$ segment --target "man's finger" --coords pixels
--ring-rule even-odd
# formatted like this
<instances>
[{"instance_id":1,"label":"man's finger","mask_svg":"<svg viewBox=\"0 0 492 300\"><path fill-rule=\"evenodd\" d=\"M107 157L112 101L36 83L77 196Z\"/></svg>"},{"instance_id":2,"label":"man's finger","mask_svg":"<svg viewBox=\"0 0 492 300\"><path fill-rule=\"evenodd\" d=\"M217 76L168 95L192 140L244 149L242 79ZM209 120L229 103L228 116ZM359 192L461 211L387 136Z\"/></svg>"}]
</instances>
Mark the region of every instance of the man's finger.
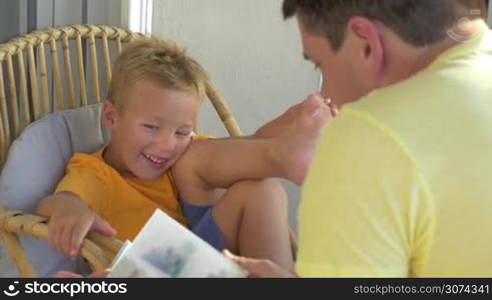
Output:
<instances>
[{"instance_id":1,"label":"man's finger","mask_svg":"<svg viewBox=\"0 0 492 300\"><path fill-rule=\"evenodd\" d=\"M73 272L67 271L59 271L53 276L56 278L82 278L83 276L79 274ZM87 277L92 278L103 278L107 277L110 271L109 269L105 269L107 270L99 271L95 272L87 276Z\"/></svg>"},{"instance_id":2,"label":"man's finger","mask_svg":"<svg viewBox=\"0 0 492 300\"><path fill-rule=\"evenodd\" d=\"M83 276L79 274L73 272L67 271L60 271L56 273L55 273L54 277L57 278L82 278Z\"/></svg>"},{"instance_id":3,"label":"man's finger","mask_svg":"<svg viewBox=\"0 0 492 300\"><path fill-rule=\"evenodd\" d=\"M247 271L248 271L249 277L265 278L286 277L293 277L294 275L271 262L272 261L261 259L256 259L237 256L226 250L222 252L233 261Z\"/></svg>"},{"instance_id":4,"label":"man's finger","mask_svg":"<svg viewBox=\"0 0 492 300\"><path fill-rule=\"evenodd\" d=\"M102 271L98 271L93 273L86 277L93 278L104 278L108 277L110 270L111 269L106 269Z\"/></svg>"},{"instance_id":5,"label":"man's finger","mask_svg":"<svg viewBox=\"0 0 492 300\"><path fill-rule=\"evenodd\" d=\"M243 268L248 271L249 277L277 277L276 274L272 273L268 266L268 261L248 258L240 257L239 258L235 260L237 264L241 266Z\"/></svg>"}]
</instances>

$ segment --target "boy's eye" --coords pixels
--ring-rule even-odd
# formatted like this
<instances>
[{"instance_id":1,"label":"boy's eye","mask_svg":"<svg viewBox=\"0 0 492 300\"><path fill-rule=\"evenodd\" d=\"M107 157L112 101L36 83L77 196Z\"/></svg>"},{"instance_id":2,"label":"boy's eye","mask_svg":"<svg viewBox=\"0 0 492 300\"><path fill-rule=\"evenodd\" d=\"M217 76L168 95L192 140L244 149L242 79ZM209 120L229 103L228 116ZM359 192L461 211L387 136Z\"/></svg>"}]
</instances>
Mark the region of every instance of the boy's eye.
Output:
<instances>
[{"instance_id":1,"label":"boy's eye","mask_svg":"<svg viewBox=\"0 0 492 300\"><path fill-rule=\"evenodd\" d=\"M189 130L185 130L181 131L177 131L176 134L180 136L187 137L194 135L194 132Z\"/></svg>"},{"instance_id":2,"label":"boy's eye","mask_svg":"<svg viewBox=\"0 0 492 300\"><path fill-rule=\"evenodd\" d=\"M159 129L159 127L151 124L143 124L144 127L151 130L155 130Z\"/></svg>"}]
</instances>

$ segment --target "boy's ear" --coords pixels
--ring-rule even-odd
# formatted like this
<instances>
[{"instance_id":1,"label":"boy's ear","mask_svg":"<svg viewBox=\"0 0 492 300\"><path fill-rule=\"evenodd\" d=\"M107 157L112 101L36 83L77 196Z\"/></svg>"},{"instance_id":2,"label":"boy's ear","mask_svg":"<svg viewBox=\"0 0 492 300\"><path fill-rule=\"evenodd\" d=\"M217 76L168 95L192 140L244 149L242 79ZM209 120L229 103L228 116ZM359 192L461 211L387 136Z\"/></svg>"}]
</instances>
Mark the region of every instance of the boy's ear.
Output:
<instances>
[{"instance_id":1,"label":"boy's ear","mask_svg":"<svg viewBox=\"0 0 492 300\"><path fill-rule=\"evenodd\" d=\"M115 104L110 100L105 100L103 104L101 115L101 119L103 124L106 129L111 130L116 124L118 116L118 112Z\"/></svg>"}]
</instances>

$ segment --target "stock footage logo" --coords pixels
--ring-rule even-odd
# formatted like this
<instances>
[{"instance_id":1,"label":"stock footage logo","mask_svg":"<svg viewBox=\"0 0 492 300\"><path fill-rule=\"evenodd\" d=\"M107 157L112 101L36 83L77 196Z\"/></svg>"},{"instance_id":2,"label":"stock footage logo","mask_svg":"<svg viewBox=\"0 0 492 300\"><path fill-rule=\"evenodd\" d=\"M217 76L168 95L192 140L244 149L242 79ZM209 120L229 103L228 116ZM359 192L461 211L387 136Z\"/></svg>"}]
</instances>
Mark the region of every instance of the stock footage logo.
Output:
<instances>
[{"instance_id":1,"label":"stock footage logo","mask_svg":"<svg viewBox=\"0 0 492 300\"><path fill-rule=\"evenodd\" d=\"M18 295L20 299L30 295L61 295L68 296L71 298L77 295L96 295L100 294L104 295L119 294L127 294L127 283L121 282L93 281L87 281L83 280L79 281L68 282L56 280L40 280L32 279L25 282L17 281L10 282L10 283L7 287L3 289L3 294L9 297L14 297ZM0 292L0 300L2 296Z\"/></svg>"},{"instance_id":2,"label":"stock footage logo","mask_svg":"<svg viewBox=\"0 0 492 300\"><path fill-rule=\"evenodd\" d=\"M469 34L472 24L472 23L471 19L467 17L463 17L458 20L457 24L447 31L447 35L452 39L456 41L461 43L469 41L471 37ZM469 15L472 19L475 17L481 16L483 12L479 9L473 9L469 11Z\"/></svg>"},{"instance_id":3,"label":"stock footage logo","mask_svg":"<svg viewBox=\"0 0 492 300\"><path fill-rule=\"evenodd\" d=\"M20 292L20 291L16 289L16 285L20 282L18 281L14 281L14 284L10 284L7 288L7 289L3 291L4 294L10 297L17 296Z\"/></svg>"}]
</instances>

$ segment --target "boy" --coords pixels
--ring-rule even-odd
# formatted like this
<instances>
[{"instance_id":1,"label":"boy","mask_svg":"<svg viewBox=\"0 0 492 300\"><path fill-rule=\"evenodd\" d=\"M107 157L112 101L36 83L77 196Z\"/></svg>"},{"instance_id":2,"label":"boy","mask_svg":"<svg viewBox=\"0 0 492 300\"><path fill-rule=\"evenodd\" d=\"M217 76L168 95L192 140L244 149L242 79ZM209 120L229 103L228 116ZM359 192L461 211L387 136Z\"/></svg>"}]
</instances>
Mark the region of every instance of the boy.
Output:
<instances>
[{"instance_id":1,"label":"boy","mask_svg":"<svg viewBox=\"0 0 492 300\"><path fill-rule=\"evenodd\" d=\"M308 158L304 153L305 148L311 148L319 130L329 112L314 96L296 111L316 114L313 119L306 115L300 127L293 127L284 134L274 138L248 139L207 139L192 137L200 102L204 95L208 76L201 66L176 46L153 39L145 39L129 46L116 61L114 73L103 108L102 117L103 124L112 133L109 144L92 155L76 154L69 162L66 174L57 187L55 193L40 202L37 212L41 215L49 216L49 241L52 246L72 257L76 256L83 239L89 230L95 230L107 235L116 235L120 240L133 239L156 208L161 209L219 250L226 248L242 255L270 259L288 269L292 269L293 262L288 233L286 196L280 185L272 180L256 181L263 178L283 176L299 182L305 174ZM286 123L280 118L258 131L259 138L278 134L279 123ZM308 142L292 145L291 137L297 134ZM297 168L285 169L284 162ZM302 132L304 124L309 134ZM297 165L288 162L297 160Z\"/></svg>"}]
</instances>

